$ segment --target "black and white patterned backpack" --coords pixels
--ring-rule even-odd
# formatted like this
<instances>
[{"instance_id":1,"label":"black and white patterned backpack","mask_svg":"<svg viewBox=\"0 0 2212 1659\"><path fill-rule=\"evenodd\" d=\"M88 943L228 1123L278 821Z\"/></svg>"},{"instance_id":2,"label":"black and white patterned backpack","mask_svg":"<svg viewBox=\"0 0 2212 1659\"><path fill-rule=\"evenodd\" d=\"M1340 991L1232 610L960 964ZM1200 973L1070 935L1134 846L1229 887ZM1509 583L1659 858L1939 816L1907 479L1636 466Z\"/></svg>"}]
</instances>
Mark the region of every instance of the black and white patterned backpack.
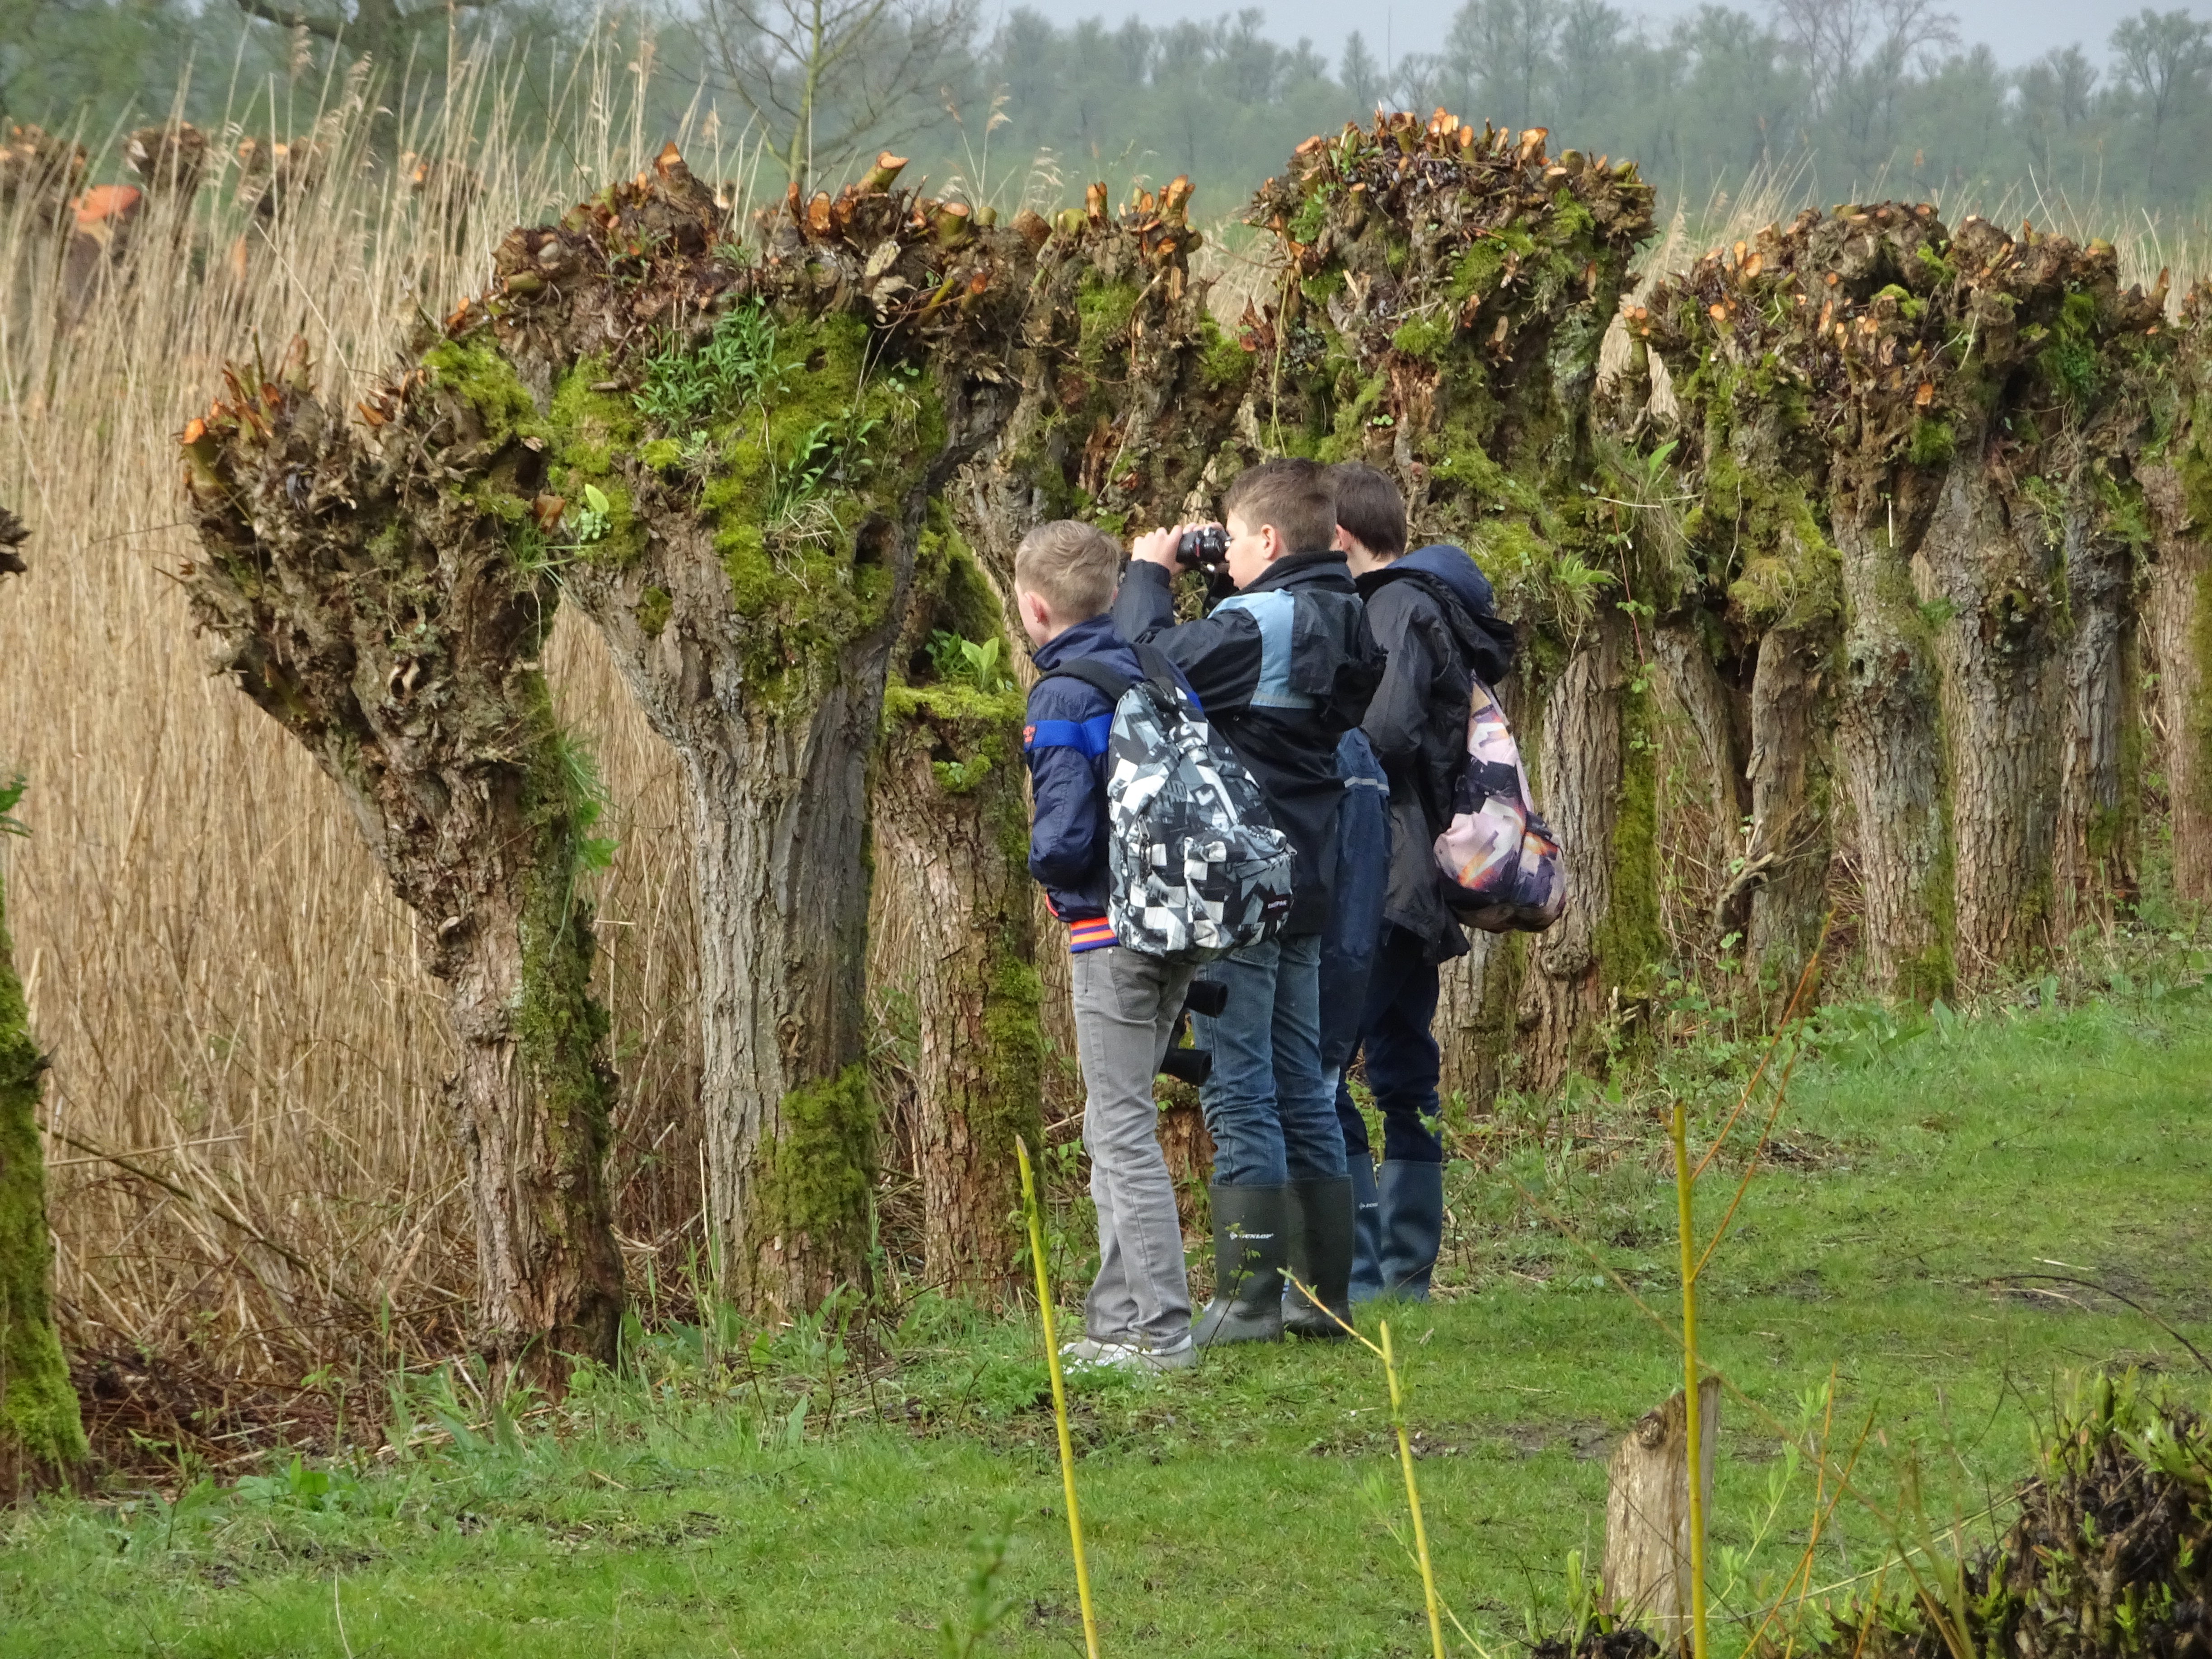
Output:
<instances>
[{"instance_id":1,"label":"black and white patterned backpack","mask_svg":"<svg viewBox=\"0 0 2212 1659\"><path fill-rule=\"evenodd\" d=\"M1108 914L1119 944L1143 954L1179 962L1206 962L1275 936L1291 910L1293 854L1286 838L1273 825L1259 787L1179 685L1170 663L1155 647L1135 647L1144 678L1132 680L1092 659L1078 659L1051 672L1092 685L1114 704L1106 769L1109 841Z\"/></svg>"}]
</instances>

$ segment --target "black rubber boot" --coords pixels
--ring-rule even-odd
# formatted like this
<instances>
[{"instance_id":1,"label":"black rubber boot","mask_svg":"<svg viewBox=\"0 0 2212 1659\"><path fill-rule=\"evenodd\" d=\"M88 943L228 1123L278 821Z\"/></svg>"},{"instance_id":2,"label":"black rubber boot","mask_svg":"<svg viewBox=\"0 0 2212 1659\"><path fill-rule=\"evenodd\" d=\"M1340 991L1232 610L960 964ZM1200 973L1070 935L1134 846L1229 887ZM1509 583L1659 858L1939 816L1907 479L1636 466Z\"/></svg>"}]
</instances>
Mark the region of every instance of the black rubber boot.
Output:
<instances>
[{"instance_id":1,"label":"black rubber boot","mask_svg":"<svg viewBox=\"0 0 2212 1659\"><path fill-rule=\"evenodd\" d=\"M1373 1299L1382 1290L1381 1257L1382 1250L1381 1210L1375 1165L1364 1150L1347 1152L1354 1212L1352 1264L1349 1281L1349 1298L1354 1304Z\"/></svg>"},{"instance_id":2,"label":"black rubber boot","mask_svg":"<svg viewBox=\"0 0 2212 1659\"><path fill-rule=\"evenodd\" d=\"M1210 1188L1215 1240L1215 1294L1193 1325L1193 1340L1200 1348L1235 1342L1280 1340L1283 1327L1281 1302L1286 1244L1286 1188L1229 1186L1215 1183Z\"/></svg>"},{"instance_id":3,"label":"black rubber boot","mask_svg":"<svg viewBox=\"0 0 2212 1659\"><path fill-rule=\"evenodd\" d=\"M1439 1163L1385 1161L1381 1165L1378 1184L1381 1204L1382 1295L1425 1301L1428 1297L1431 1274L1440 1249L1443 1219L1443 1165Z\"/></svg>"},{"instance_id":4,"label":"black rubber boot","mask_svg":"<svg viewBox=\"0 0 2212 1659\"><path fill-rule=\"evenodd\" d=\"M1353 1261L1355 1217L1353 1177L1345 1176L1291 1181L1288 1187L1289 1267L1298 1280L1311 1290L1321 1306L1293 1286L1287 1292L1283 1325L1285 1333L1304 1339L1340 1340L1349 1334L1337 1320L1350 1321L1349 1280Z\"/></svg>"}]
</instances>

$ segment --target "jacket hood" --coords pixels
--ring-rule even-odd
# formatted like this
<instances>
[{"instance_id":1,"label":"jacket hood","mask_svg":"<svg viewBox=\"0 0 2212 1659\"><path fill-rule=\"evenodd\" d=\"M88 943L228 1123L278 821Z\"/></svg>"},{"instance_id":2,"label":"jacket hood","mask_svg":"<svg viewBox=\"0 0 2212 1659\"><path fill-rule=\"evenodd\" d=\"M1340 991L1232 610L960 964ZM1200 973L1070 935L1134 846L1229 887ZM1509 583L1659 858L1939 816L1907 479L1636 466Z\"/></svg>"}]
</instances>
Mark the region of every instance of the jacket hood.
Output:
<instances>
[{"instance_id":1,"label":"jacket hood","mask_svg":"<svg viewBox=\"0 0 2212 1659\"><path fill-rule=\"evenodd\" d=\"M1362 596L1369 596L1387 582L1408 577L1425 578L1457 600L1456 605L1445 607L1447 620L1479 678L1493 687L1510 672L1517 651L1517 641L1511 625L1496 616L1492 586L1469 554L1455 544L1433 544L1405 555L1358 580Z\"/></svg>"}]
</instances>

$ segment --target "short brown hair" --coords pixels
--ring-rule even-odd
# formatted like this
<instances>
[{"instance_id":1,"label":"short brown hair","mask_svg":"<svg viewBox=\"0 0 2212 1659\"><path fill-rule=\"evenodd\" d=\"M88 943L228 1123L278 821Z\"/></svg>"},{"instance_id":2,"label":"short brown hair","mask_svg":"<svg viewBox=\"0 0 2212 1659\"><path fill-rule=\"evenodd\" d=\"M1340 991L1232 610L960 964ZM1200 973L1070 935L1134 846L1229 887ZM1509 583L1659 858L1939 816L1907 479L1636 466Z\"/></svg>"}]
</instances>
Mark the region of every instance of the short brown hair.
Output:
<instances>
[{"instance_id":1,"label":"short brown hair","mask_svg":"<svg viewBox=\"0 0 2212 1659\"><path fill-rule=\"evenodd\" d=\"M1085 621L1109 609L1118 586L1121 554L1118 544L1096 526L1079 520L1061 520L1040 525L1025 535L1016 553L1013 574L1017 589L1035 592L1045 599L1055 619L1066 624Z\"/></svg>"},{"instance_id":2,"label":"short brown hair","mask_svg":"<svg viewBox=\"0 0 2212 1659\"><path fill-rule=\"evenodd\" d=\"M1273 525L1293 553L1327 550L1334 541L1336 523L1334 494L1326 469L1309 459L1285 458L1259 463L1237 477L1222 500L1223 516L1239 515L1252 532L1265 525Z\"/></svg>"},{"instance_id":3,"label":"short brown hair","mask_svg":"<svg viewBox=\"0 0 2212 1659\"><path fill-rule=\"evenodd\" d=\"M1335 497L1335 522L1370 553L1384 560L1395 559L1405 551L1407 544L1407 517L1402 495L1389 476L1364 462L1343 462L1328 468Z\"/></svg>"}]
</instances>

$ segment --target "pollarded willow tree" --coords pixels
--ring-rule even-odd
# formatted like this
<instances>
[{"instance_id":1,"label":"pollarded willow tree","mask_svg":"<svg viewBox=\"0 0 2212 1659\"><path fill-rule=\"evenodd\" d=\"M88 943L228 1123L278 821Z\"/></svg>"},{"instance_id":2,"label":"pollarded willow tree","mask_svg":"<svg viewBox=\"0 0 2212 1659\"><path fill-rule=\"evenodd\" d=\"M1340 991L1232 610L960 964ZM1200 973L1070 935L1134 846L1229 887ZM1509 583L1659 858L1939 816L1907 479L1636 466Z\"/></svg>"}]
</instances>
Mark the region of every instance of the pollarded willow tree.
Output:
<instances>
[{"instance_id":1,"label":"pollarded willow tree","mask_svg":"<svg viewBox=\"0 0 2212 1659\"><path fill-rule=\"evenodd\" d=\"M2153 732L2158 735L2157 765L2165 778L2175 893L2197 903L2212 899L2212 288L2199 284L2185 296L2161 373L2153 377L2155 433L2141 468L2155 552L2142 599L2146 653L2154 669Z\"/></svg>"},{"instance_id":2,"label":"pollarded willow tree","mask_svg":"<svg viewBox=\"0 0 2212 1659\"><path fill-rule=\"evenodd\" d=\"M25 1490L52 1481L83 1458L87 1448L78 1405L56 1332L52 1305L52 1249L46 1209L44 1154L36 1112L46 1060L31 1031L23 988L14 969L6 922L4 884L0 884L0 1503L11 1502ZM18 551L28 535L20 520L0 508L0 581L27 568ZM23 785L0 774L0 836L16 828L9 814Z\"/></svg>"},{"instance_id":3,"label":"pollarded willow tree","mask_svg":"<svg viewBox=\"0 0 2212 1659\"><path fill-rule=\"evenodd\" d=\"M480 1272L476 1345L495 1364L559 1386L570 1356L612 1360L623 1305L623 1271L602 1173L616 1085L606 1052L607 1018L588 987L594 949L591 907L578 884L594 855L595 781L588 763L558 726L538 660L558 604L544 428L517 385L487 375L485 349L465 335L432 344L407 372L353 408L317 395L304 343L271 374L258 365L228 370L228 393L184 432L187 493L204 553L183 572L194 619L219 641L216 665L307 749L334 784L398 896L417 915L426 967L444 982L459 1069L446 1085L470 1173Z\"/></svg>"},{"instance_id":4,"label":"pollarded willow tree","mask_svg":"<svg viewBox=\"0 0 2212 1659\"><path fill-rule=\"evenodd\" d=\"M997 428L1017 399L1015 359L1042 254L1030 239L896 185L891 156L838 197L790 198L762 216L757 256L731 241L728 217L670 146L653 171L605 191L550 226L514 231L497 250L493 288L449 325L488 398L518 397L543 424L548 485L565 517L562 582L593 617L652 724L677 752L688 789L694 848L712 1234L725 1293L763 1308L806 1306L864 1273L876 1115L865 1045L868 915L867 775L879 743L887 676L917 599L919 556L945 482Z\"/></svg>"},{"instance_id":5,"label":"pollarded willow tree","mask_svg":"<svg viewBox=\"0 0 2212 1659\"><path fill-rule=\"evenodd\" d=\"M1634 614L1653 594L1615 508L1592 490L1600 462L1589 413L1601 347L1636 246L1650 228L1652 193L1632 164L1544 151L1545 131L1476 131L1440 111L1426 123L1402 112L1303 145L1285 176L1262 187L1248 217L1281 240L1287 264L1279 303L1248 322L1261 348L1245 403L1246 441L1253 447L1369 461L1397 478L1422 538L1462 542L1491 574L1525 642L1513 698L1544 808L1566 852L1575 897L1566 919L1528 945L1483 950L1451 987L1444 1020L1486 1064L1477 1086L1495 1086L1494 1059L1518 1043L1528 1081L1548 1087L1592 1054L1607 1021L1658 959L1650 753Z\"/></svg>"},{"instance_id":6,"label":"pollarded willow tree","mask_svg":"<svg viewBox=\"0 0 2212 1659\"><path fill-rule=\"evenodd\" d=\"M1649 444L1668 429L1641 392L1661 379L1680 407L1680 462L1695 501L1682 522L1685 605L1700 613L1722 678L1744 705L1749 842L1711 849L1749 873L1749 936L1778 986L1791 979L1817 926L1832 856L1847 848L1863 894L1863 944L1877 987L1923 997L2044 954L2069 923L2132 894L2136 856L2136 577L2150 532L2136 462L2150 430L2146 371L2157 359L2163 296L2121 289L2112 248L2030 234L2017 241L1978 218L1949 233L1929 207L1888 204L1805 215L1700 261L1631 316L1643 374L1630 375L1626 428Z\"/></svg>"}]
</instances>

